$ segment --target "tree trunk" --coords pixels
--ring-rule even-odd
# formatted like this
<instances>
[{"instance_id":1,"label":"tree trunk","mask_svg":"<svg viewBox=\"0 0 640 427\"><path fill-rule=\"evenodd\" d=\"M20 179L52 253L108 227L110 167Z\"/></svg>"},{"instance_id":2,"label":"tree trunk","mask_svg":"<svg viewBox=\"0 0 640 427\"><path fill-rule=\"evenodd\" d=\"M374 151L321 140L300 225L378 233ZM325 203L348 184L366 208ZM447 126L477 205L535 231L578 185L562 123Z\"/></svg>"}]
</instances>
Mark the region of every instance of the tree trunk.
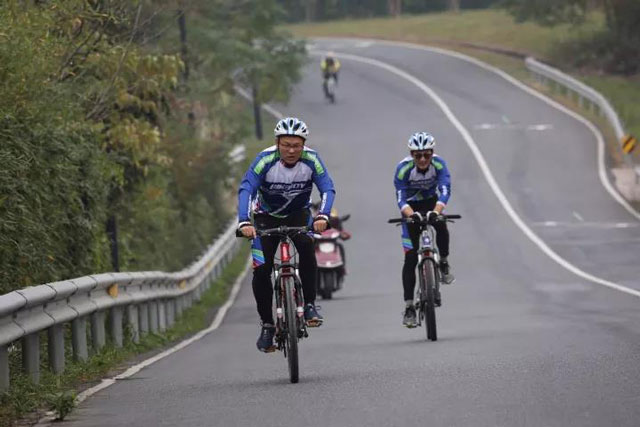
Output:
<instances>
[{"instance_id":1,"label":"tree trunk","mask_svg":"<svg viewBox=\"0 0 640 427\"><path fill-rule=\"evenodd\" d=\"M316 4L316 0L305 0L305 18L307 22L311 22L315 20Z\"/></svg>"},{"instance_id":2,"label":"tree trunk","mask_svg":"<svg viewBox=\"0 0 640 427\"><path fill-rule=\"evenodd\" d=\"M261 106L258 97L258 91L257 86L255 83L252 88L253 108L254 112L255 132L256 136L259 141L263 139L262 129L261 112Z\"/></svg>"},{"instance_id":3,"label":"tree trunk","mask_svg":"<svg viewBox=\"0 0 640 427\"><path fill-rule=\"evenodd\" d=\"M119 272L119 259L118 240L117 223L115 215L112 214L107 217L106 231L110 243L111 255L112 268L114 272Z\"/></svg>"},{"instance_id":4,"label":"tree trunk","mask_svg":"<svg viewBox=\"0 0 640 427\"><path fill-rule=\"evenodd\" d=\"M388 5L389 15L393 17L399 17L402 12L402 0L388 0Z\"/></svg>"},{"instance_id":5,"label":"tree trunk","mask_svg":"<svg viewBox=\"0 0 640 427\"><path fill-rule=\"evenodd\" d=\"M186 38L186 20L185 15L183 10L178 10L178 21L180 34L181 50L181 56L184 63L183 79L185 82L188 80L189 76L188 48Z\"/></svg>"},{"instance_id":6,"label":"tree trunk","mask_svg":"<svg viewBox=\"0 0 640 427\"><path fill-rule=\"evenodd\" d=\"M448 0L449 8L450 11L459 12L460 8L460 0Z\"/></svg>"}]
</instances>

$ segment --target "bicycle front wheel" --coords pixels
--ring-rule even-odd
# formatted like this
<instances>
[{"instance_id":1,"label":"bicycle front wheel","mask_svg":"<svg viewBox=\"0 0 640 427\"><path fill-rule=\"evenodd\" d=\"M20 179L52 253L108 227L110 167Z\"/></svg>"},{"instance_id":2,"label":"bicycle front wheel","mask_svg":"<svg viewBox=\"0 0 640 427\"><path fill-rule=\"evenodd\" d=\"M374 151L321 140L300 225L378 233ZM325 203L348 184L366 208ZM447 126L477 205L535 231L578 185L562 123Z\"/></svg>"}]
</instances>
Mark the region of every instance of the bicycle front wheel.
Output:
<instances>
[{"instance_id":1,"label":"bicycle front wheel","mask_svg":"<svg viewBox=\"0 0 640 427\"><path fill-rule=\"evenodd\" d=\"M296 310L296 302L294 296L294 282L293 278L285 278L285 308L286 326L287 332L286 336L287 346L287 356L290 379L291 383L297 383L299 379L298 346L298 320Z\"/></svg>"},{"instance_id":2,"label":"bicycle front wheel","mask_svg":"<svg viewBox=\"0 0 640 427\"><path fill-rule=\"evenodd\" d=\"M435 294L436 280L432 262L426 260L422 265L420 274L421 278L421 284L423 290L422 309L424 310L426 334L428 340L435 341L437 340L437 331L435 307Z\"/></svg>"}]
</instances>

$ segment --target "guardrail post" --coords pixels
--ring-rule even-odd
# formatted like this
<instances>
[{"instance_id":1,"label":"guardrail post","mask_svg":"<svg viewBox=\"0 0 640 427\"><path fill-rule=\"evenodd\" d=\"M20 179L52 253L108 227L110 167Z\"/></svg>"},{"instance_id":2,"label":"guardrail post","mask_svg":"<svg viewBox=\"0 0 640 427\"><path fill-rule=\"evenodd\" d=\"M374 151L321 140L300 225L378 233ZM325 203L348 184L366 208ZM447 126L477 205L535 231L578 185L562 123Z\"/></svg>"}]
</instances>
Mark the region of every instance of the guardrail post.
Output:
<instances>
[{"instance_id":1,"label":"guardrail post","mask_svg":"<svg viewBox=\"0 0 640 427\"><path fill-rule=\"evenodd\" d=\"M105 313L101 311L95 312L91 315L91 323L92 341L93 347L96 352L100 351L104 346L106 342L105 331Z\"/></svg>"},{"instance_id":2,"label":"guardrail post","mask_svg":"<svg viewBox=\"0 0 640 427\"><path fill-rule=\"evenodd\" d=\"M151 301L149 304L149 326L150 332L155 333L159 332L158 331L158 305L157 301Z\"/></svg>"},{"instance_id":3,"label":"guardrail post","mask_svg":"<svg viewBox=\"0 0 640 427\"><path fill-rule=\"evenodd\" d=\"M4 391L8 389L10 385L10 377L8 357L8 344L0 346L0 392Z\"/></svg>"},{"instance_id":4,"label":"guardrail post","mask_svg":"<svg viewBox=\"0 0 640 427\"><path fill-rule=\"evenodd\" d=\"M158 311L158 328L160 332L164 332L166 329L166 309L165 311L166 306L164 301L160 299L157 303Z\"/></svg>"},{"instance_id":5,"label":"guardrail post","mask_svg":"<svg viewBox=\"0 0 640 427\"><path fill-rule=\"evenodd\" d=\"M149 333L149 304L150 303L146 302L139 305L139 320L140 334L143 335Z\"/></svg>"},{"instance_id":6,"label":"guardrail post","mask_svg":"<svg viewBox=\"0 0 640 427\"><path fill-rule=\"evenodd\" d=\"M178 319L181 315L183 310L184 296L180 296L175 299L175 319Z\"/></svg>"},{"instance_id":7,"label":"guardrail post","mask_svg":"<svg viewBox=\"0 0 640 427\"><path fill-rule=\"evenodd\" d=\"M122 307L112 307L110 315L110 331L113 342L115 347L119 348L123 346L123 314Z\"/></svg>"},{"instance_id":8,"label":"guardrail post","mask_svg":"<svg viewBox=\"0 0 640 427\"><path fill-rule=\"evenodd\" d=\"M167 317L167 328L169 328L173 326L175 322L175 309L176 299L168 299L165 304L165 308Z\"/></svg>"},{"instance_id":9,"label":"guardrail post","mask_svg":"<svg viewBox=\"0 0 640 427\"><path fill-rule=\"evenodd\" d=\"M33 383L37 384L39 383L40 351L40 341L38 331L22 338L22 351L23 367L26 374L27 372Z\"/></svg>"},{"instance_id":10,"label":"guardrail post","mask_svg":"<svg viewBox=\"0 0 640 427\"><path fill-rule=\"evenodd\" d=\"M130 304L132 305L127 306L126 313L127 324L130 330L131 334L131 339L134 343L138 343L140 334L139 325L138 308L134 304Z\"/></svg>"},{"instance_id":11,"label":"guardrail post","mask_svg":"<svg viewBox=\"0 0 640 427\"><path fill-rule=\"evenodd\" d=\"M88 358L87 338L86 333L86 317L80 317L72 320L72 344L74 360L85 362Z\"/></svg>"},{"instance_id":12,"label":"guardrail post","mask_svg":"<svg viewBox=\"0 0 640 427\"><path fill-rule=\"evenodd\" d=\"M64 353L64 330L62 324L55 324L48 328L48 347L49 365L52 372L56 374L61 374L64 370L64 364L65 360Z\"/></svg>"}]
</instances>

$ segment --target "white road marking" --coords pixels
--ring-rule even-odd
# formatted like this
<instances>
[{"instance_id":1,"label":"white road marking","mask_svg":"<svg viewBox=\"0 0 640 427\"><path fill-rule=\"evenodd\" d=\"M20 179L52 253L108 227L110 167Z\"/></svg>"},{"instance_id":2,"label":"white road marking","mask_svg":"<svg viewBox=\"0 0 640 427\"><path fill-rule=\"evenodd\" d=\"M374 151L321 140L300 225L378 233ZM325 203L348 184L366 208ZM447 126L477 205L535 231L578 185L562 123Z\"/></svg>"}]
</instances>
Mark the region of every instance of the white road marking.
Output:
<instances>
[{"instance_id":1,"label":"white road marking","mask_svg":"<svg viewBox=\"0 0 640 427\"><path fill-rule=\"evenodd\" d=\"M538 131L542 131L549 130L553 129L553 125L547 124L518 125L519 124L502 124L482 123L474 126L475 129L480 130L505 129L503 130L519 130Z\"/></svg>"},{"instance_id":2,"label":"white road marking","mask_svg":"<svg viewBox=\"0 0 640 427\"><path fill-rule=\"evenodd\" d=\"M556 227L579 228L592 228L596 229L599 228L603 229L626 228L635 228L640 227L640 224L636 223L619 223L597 222L570 222L548 221L541 222L535 222L531 223L532 226L541 227L539 226L548 227Z\"/></svg>"},{"instance_id":3,"label":"white road marking","mask_svg":"<svg viewBox=\"0 0 640 427\"><path fill-rule=\"evenodd\" d=\"M105 379L95 386L88 389L79 394L76 399L76 404L79 404L96 393L116 383L117 380L121 380L129 377L137 373L144 368L176 352L201 339L218 328L221 324L227 312L234 302L239 292L241 284L250 270L252 259L249 257L246 268L238 277L233 285L227 301L220 307L214 319L208 328L202 330L193 336L162 352L131 367L122 373L111 378ZM54 415L48 414L47 416L38 421L38 425L45 425L54 420Z\"/></svg>"},{"instance_id":4,"label":"white road marking","mask_svg":"<svg viewBox=\"0 0 640 427\"><path fill-rule=\"evenodd\" d=\"M553 125L547 124L538 124L534 125L530 125L526 127L527 130L542 131L548 130L552 130L553 129Z\"/></svg>"},{"instance_id":5,"label":"white road marking","mask_svg":"<svg viewBox=\"0 0 640 427\"><path fill-rule=\"evenodd\" d=\"M475 129L482 130L489 130L494 129L498 127L499 126L495 124L483 123L484 124L477 125L476 124Z\"/></svg>"},{"instance_id":6,"label":"white road marking","mask_svg":"<svg viewBox=\"0 0 640 427\"><path fill-rule=\"evenodd\" d=\"M344 53L338 53L337 57L342 59L351 60L375 66L386 70L412 83L420 89L435 102L462 136L476 159L490 187L507 213L524 234L548 256L554 261L569 271L588 281L635 296L640 298L640 291L617 284L590 274L578 268L560 256L532 231L517 213L500 188L480 150L468 131L452 112L446 103L426 84L414 76L394 66L375 59ZM325 52L318 51L310 53L315 54L327 53Z\"/></svg>"},{"instance_id":7,"label":"white road marking","mask_svg":"<svg viewBox=\"0 0 640 427\"><path fill-rule=\"evenodd\" d=\"M360 41L369 41L375 44L400 47L442 54L472 63L488 71L495 73L517 87L577 120L589 128L596 138L598 146L598 170L600 181L610 195L633 216L640 221L640 213L631 206L617 191L611 183L605 167L605 145L604 138L599 129L588 120L552 99L528 86L497 67L492 66L477 59L460 53L440 48L426 46L405 42L401 42L382 40L359 38L351 38L343 37L339 38L325 37L315 37L316 40L325 40L332 41L337 39L341 40Z\"/></svg>"},{"instance_id":8,"label":"white road marking","mask_svg":"<svg viewBox=\"0 0 640 427\"><path fill-rule=\"evenodd\" d=\"M573 211L573 214L576 219L578 219L578 221L584 222L584 221L583 217L578 213L579 212Z\"/></svg>"}]
</instances>

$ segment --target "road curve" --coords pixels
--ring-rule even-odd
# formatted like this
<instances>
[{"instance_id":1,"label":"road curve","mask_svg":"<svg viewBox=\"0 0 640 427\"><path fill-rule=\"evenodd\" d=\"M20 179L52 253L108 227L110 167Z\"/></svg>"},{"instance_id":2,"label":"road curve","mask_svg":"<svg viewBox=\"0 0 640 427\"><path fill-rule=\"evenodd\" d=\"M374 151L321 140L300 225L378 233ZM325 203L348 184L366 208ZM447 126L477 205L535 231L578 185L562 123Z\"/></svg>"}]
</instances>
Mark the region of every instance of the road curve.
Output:
<instances>
[{"instance_id":1,"label":"road curve","mask_svg":"<svg viewBox=\"0 0 640 427\"><path fill-rule=\"evenodd\" d=\"M339 212L353 214L348 226L355 238L347 244L349 273L345 288L332 301L320 302L328 322L301 345L301 383L292 386L287 380L286 363L280 354L263 355L256 351L257 317L248 280L220 328L199 341L86 400L67 424L100 426L151 425L411 426L416 425L449 426L635 426L640 412L640 327L639 298L585 281L553 261L523 234L502 207L461 135L437 104L406 80L383 69L345 58L335 106L323 102L315 56L289 105L279 107L283 114L302 116L311 128L309 144L321 153L337 184ZM410 73L432 88L471 133L502 190L524 221L557 253L587 272L638 290L638 269L628 252L638 247L640 232L637 221L611 198L597 179L595 138L583 125L490 72L456 58L436 53L378 44L343 40L318 42L316 47L377 59ZM395 165L405 154L405 141L413 131L426 128L437 136L439 153L448 161L453 175L453 195L447 212L463 214L464 219L452 225L452 261L458 281L443 291L444 305L438 312L439 342L425 342L424 331L402 329L400 272L402 256L398 229L385 223L387 218L397 215L391 181Z\"/></svg>"}]
</instances>

